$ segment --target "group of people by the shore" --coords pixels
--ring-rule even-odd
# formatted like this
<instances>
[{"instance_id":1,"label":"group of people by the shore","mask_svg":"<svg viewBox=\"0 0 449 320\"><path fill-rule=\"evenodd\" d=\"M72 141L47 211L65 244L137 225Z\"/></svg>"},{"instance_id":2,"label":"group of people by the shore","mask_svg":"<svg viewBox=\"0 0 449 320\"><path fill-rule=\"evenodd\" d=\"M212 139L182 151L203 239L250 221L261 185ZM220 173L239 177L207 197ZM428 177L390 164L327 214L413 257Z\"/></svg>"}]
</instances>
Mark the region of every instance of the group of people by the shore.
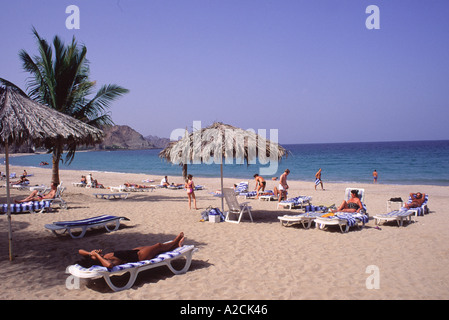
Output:
<instances>
[{"instance_id":1,"label":"group of people by the shore","mask_svg":"<svg viewBox=\"0 0 449 320\"><path fill-rule=\"evenodd\" d=\"M181 232L173 241L165 244L160 243L138 247L130 250L118 251L106 254L101 249L88 251L80 248L79 253L84 259L86 264L100 264L109 268L127 262L139 261L152 258L158 254L182 246L184 241L184 234ZM343 201L341 205L334 211L345 212L359 212L363 206L356 190L352 190L350 199ZM279 178L279 182L278 186L274 188L279 202L286 199L289 188L287 180L290 170L286 169ZM29 201L40 201L46 199L52 199L56 196L57 185L52 183L50 192L41 196L36 189L30 195L21 200L15 200L16 203L21 203ZM189 210L193 199L194 209L198 210L195 193L195 185L193 180L193 176L189 174L186 179L183 188L187 191ZM403 206L408 209L421 206L424 203L426 195L420 192L410 194L410 201ZM258 195L263 194L267 184L264 178L255 173L254 177L256 184L255 189ZM319 184L324 190L321 178L321 167L315 175L315 189ZM160 184L167 187L173 185L168 182L168 177L165 175ZM85 182L92 181L91 175ZM277 177L271 179L277 182ZM377 174L375 181L377 181Z\"/></svg>"}]
</instances>

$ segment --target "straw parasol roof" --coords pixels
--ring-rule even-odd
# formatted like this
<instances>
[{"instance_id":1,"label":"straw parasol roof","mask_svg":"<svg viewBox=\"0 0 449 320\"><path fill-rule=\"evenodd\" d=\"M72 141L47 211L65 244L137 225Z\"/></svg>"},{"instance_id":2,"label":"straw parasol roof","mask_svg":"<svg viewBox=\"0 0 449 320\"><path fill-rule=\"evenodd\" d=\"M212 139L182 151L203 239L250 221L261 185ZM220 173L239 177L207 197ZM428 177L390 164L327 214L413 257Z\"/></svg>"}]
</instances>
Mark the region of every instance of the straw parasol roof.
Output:
<instances>
[{"instance_id":1,"label":"straw parasol roof","mask_svg":"<svg viewBox=\"0 0 449 320\"><path fill-rule=\"evenodd\" d=\"M221 165L221 189L223 195L223 158L225 164L232 164L235 158L237 164L242 164L246 161L247 165L256 163L257 158L261 164L267 163L272 160L279 161L283 157L288 155L288 151L277 143L271 141L257 134L251 130L245 130L226 124L219 122L215 122L211 126L195 131L181 139L170 143L166 148L159 153L159 157L166 159L169 162L182 165L203 163L210 164L213 162ZM222 199L222 210L224 210L223 197Z\"/></svg>"},{"instance_id":2,"label":"straw parasol roof","mask_svg":"<svg viewBox=\"0 0 449 320\"><path fill-rule=\"evenodd\" d=\"M225 163L230 163L232 159L237 159L242 164L245 160L247 164L255 163L257 157L262 163L273 156L278 160L288 155L288 151L277 143L272 142L250 130L245 130L226 124L219 122L215 122L210 126L194 132L177 141L173 141L164 149L159 153L159 157L166 159L169 162L176 164L184 164L211 163L213 160L216 163L222 163L222 158L225 158Z\"/></svg>"},{"instance_id":3,"label":"straw parasol roof","mask_svg":"<svg viewBox=\"0 0 449 320\"><path fill-rule=\"evenodd\" d=\"M102 131L83 122L45 106L27 97L25 93L16 87L5 86L5 87L0 86L0 142L5 146L6 172L7 213L9 228L9 244L10 260L12 260L12 236L10 202L9 168L8 145L15 143L17 146L31 140L34 145L48 148L59 142L69 145L74 145L93 144L101 141L103 135Z\"/></svg>"},{"instance_id":4,"label":"straw parasol roof","mask_svg":"<svg viewBox=\"0 0 449 320\"><path fill-rule=\"evenodd\" d=\"M100 130L72 117L40 104L29 98L17 88L7 87L0 87L0 139L2 144L10 144L14 143L18 145L31 141L34 145L39 146L50 147L57 141L64 141L65 144L88 145L94 144L100 142L104 133Z\"/></svg>"}]
</instances>

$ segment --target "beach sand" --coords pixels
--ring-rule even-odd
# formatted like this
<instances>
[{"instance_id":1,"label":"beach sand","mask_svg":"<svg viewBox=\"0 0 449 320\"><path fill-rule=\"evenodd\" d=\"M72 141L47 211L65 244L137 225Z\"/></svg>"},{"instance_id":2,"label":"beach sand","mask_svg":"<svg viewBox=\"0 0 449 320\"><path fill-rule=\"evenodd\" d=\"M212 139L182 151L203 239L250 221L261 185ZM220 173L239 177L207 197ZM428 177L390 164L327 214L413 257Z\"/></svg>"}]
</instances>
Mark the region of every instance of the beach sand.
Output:
<instances>
[{"instance_id":1,"label":"beach sand","mask_svg":"<svg viewBox=\"0 0 449 320\"><path fill-rule=\"evenodd\" d=\"M282 227L277 217L286 214L297 214L299 210L276 209L276 202L248 200L252 207L254 224L246 220L239 224L200 222L201 212L209 206L221 207L221 200L210 194L220 187L220 178L193 178L196 184L205 185L207 189L196 192L199 210L188 210L186 191L158 189L153 192L134 192L125 200L109 200L97 199L91 194L110 190L78 188L71 185L87 172L60 170L60 178L66 188L63 196L70 208L49 213L13 215L13 262L8 261L7 216L0 215L0 299L83 299L87 300L144 299L164 300L229 299L285 300L308 299L449 299L449 231L448 201L449 187L435 186L410 186L404 185L324 183L325 191L314 190L314 182L290 181L289 196L308 195L313 197L313 204L340 204L343 199L346 186L365 188L369 216L386 212L386 201L392 197L407 199L410 192L420 191L429 194L430 214L418 217L414 223L399 228L395 223L384 224L379 231L371 219L364 229L351 228L350 232L342 234L338 228L305 230L301 227ZM68 289L66 267L78 261L78 248L89 250L101 248L126 249L171 240L182 231L186 234L186 244L192 244L200 249L194 254L191 268L186 274L174 275L165 267L142 271L132 289L120 292L112 292L102 279L93 281L82 280L78 289ZM89 231L83 239L73 239L66 235L57 237L44 228L45 224L61 220L74 220L106 214L129 217L130 221L123 221L119 231L108 233L103 229ZM162 177L134 174L92 172L95 179L106 186L118 186L127 181L149 185L141 181L149 178L159 182ZM31 185L50 184L51 168L26 168L34 176L30 178ZM373 265L379 269L379 289L367 289L366 281L373 273L367 273L367 267ZM29 191L12 190L12 196L16 198L28 195ZM239 180L225 178L224 187L230 187ZM273 189L277 182L268 180L266 189ZM172 182L181 183L183 179L179 177L168 177ZM23 167L12 167L11 172L22 173ZM1 202L6 203L4 187ZM254 188L254 181L249 178L250 188Z\"/></svg>"}]
</instances>

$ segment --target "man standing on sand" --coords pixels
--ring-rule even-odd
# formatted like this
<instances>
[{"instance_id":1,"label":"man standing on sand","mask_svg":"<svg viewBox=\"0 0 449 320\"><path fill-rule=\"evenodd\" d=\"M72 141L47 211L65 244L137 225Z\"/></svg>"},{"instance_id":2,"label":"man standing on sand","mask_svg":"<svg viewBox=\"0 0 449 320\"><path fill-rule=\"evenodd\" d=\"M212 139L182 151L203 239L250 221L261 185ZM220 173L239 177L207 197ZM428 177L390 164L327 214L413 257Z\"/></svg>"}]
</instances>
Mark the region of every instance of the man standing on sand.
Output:
<instances>
[{"instance_id":1,"label":"man standing on sand","mask_svg":"<svg viewBox=\"0 0 449 320\"><path fill-rule=\"evenodd\" d=\"M373 183L377 183L378 178L378 174L376 170L374 170L373 173Z\"/></svg>"},{"instance_id":2,"label":"man standing on sand","mask_svg":"<svg viewBox=\"0 0 449 320\"><path fill-rule=\"evenodd\" d=\"M283 198L287 199L287 190L289 187L287 183L287 177L290 172L289 168L288 170L287 168L281 176L280 175L279 188L278 186L279 192L279 201L278 199L279 203L282 199Z\"/></svg>"},{"instance_id":3,"label":"man standing on sand","mask_svg":"<svg viewBox=\"0 0 449 320\"><path fill-rule=\"evenodd\" d=\"M318 184L322 184L321 185L322 190L324 190L323 184L321 178L321 173L322 169L320 167L319 169L315 176L316 179L315 184L315 191Z\"/></svg>"}]
</instances>

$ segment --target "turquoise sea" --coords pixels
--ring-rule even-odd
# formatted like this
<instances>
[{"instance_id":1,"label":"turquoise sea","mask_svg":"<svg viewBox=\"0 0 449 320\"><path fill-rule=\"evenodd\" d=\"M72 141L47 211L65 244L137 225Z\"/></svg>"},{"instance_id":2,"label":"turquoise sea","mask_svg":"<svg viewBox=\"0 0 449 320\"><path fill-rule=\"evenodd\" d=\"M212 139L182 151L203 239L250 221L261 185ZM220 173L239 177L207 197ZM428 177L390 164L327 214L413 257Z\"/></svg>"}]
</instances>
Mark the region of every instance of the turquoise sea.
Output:
<instances>
[{"instance_id":1,"label":"turquoise sea","mask_svg":"<svg viewBox=\"0 0 449 320\"><path fill-rule=\"evenodd\" d=\"M390 184L420 184L449 186L449 140L443 141L382 142L356 143L308 144L299 144L283 145L290 153L288 157L281 160L276 174L264 177L278 176L288 167L291 172L288 178L294 180L314 181L314 175L321 167L323 182L372 182L372 173L375 168L379 174L379 183ZM150 178L152 174L157 175L181 176L181 166L168 163L157 156L161 150L154 149L152 150L120 151L104 151L78 152L70 165L60 164L61 169L81 170L87 172L97 171L135 173L141 173ZM259 168L269 166L257 164L231 164L224 165L224 176L239 179L251 179L255 173L259 173ZM31 156L10 157L11 165L29 167L38 167L41 161L51 162L51 154L40 154ZM193 164L188 166L188 172L197 177L217 177L221 174L219 165Z\"/></svg>"}]
</instances>

